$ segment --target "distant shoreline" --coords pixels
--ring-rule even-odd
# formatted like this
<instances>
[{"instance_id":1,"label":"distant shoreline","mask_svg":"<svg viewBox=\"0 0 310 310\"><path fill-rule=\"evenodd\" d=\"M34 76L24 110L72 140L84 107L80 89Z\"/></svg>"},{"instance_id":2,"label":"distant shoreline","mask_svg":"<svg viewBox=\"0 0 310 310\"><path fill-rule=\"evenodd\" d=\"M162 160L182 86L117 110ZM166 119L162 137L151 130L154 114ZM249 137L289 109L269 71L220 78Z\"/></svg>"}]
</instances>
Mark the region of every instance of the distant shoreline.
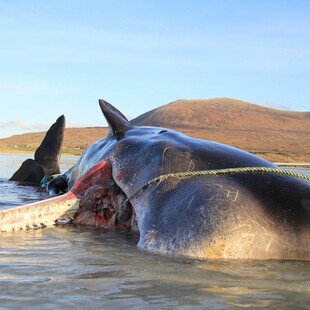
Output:
<instances>
[{"instance_id":1,"label":"distant shoreline","mask_svg":"<svg viewBox=\"0 0 310 310\"><path fill-rule=\"evenodd\" d=\"M30 152L19 150L6 150L0 149L0 154L3 155L23 155L32 157L34 156L34 152ZM71 153L62 153L61 156L72 157L80 157L80 155L76 155Z\"/></svg>"},{"instance_id":2,"label":"distant shoreline","mask_svg":"<svg viewBox=\"0 0 310 310\"><path fill-rule=\"evenodd\" d=\"M279 166L280 167L291 167L306 168L310 168L310 163L294 163L289 162L285 163L273 163Z\"/></svg>"},{"instance_id":3,"label":"distant shoreline","mask_svg":"<svg viewBox=\"0 0 310 310\"><path fill-rule=\"evenodd\" d=\"M304 162L272 162L275 164L279 166L280 167L291 167L306 168L310 168L310 163ZM27 155L31 157L35 156L34 155L34 152L30 152L19 150L8 150L0 149L0 154L3 155L22 155L26 156ZM62 153L61 156L64 157L76 157L76 158L80 157L80 155L76 155L71 153Z\"/></svg>"}]
</instances>

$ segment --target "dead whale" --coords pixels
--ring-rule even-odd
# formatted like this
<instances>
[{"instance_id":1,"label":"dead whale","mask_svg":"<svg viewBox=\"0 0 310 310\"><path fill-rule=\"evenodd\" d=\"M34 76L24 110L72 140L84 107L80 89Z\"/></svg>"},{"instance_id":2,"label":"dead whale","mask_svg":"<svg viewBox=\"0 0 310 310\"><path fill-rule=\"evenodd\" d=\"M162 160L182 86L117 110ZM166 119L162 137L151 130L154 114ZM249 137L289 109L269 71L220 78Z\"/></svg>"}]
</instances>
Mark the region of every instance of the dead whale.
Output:
<instances>
[{"instance_id":1,"label":"dead whale","mask_svg":"<svg viewBox=\"0 0 310 310\"><path fill-rule=\"evenodd\" d=\"M218 143L192 138L175 131L156 127L135 127L115 108L105 101L99 100L100 107L109 124L110 131L107 136L90 146L73 167L59 177L49 183L48 188L51 193L67 192L66 194L30 205L11 210L0 212L0 230L18 229L28 225L49 225L64 214L71 216L75 225L93 225L104 228L115 228L132 227L137 229L140 235L138 247L153 252L172 255L179 255L201 259L214 258L253 259L287 259L310 260L310 183L289 176L266 173L250 173L221 174L213 177L206 176L188 177L179 173L189 173L197 171L217 171L228 168L260 167L272 170L277 167L265 160L239 149ZM164 178L145 186L150 180L167 173L177 177ZM27 214L27 220L24 219L23 214Z\"/></svg>"}]
</instances>

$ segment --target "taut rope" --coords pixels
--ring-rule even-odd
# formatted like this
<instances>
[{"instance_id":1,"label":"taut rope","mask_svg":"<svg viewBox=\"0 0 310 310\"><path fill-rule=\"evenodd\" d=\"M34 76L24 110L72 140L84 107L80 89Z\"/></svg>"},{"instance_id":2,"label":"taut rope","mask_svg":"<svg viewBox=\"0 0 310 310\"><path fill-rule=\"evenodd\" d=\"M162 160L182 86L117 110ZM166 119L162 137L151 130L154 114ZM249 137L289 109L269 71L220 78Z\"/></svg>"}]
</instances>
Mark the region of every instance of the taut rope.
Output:
<instances>
[{"instance_id":1,"label":"taut rope","mask_svg":"<svg viewBox=\"0 0 310 310\"><path fill-rule=\"evenodd\" d=\"M166 180L170 178L180 178L178 179L187 178L191 178L195 177L204 176L214 177L224 175L231 175L249 173L260 173L267 174L265 173L284 175L296 178L310 182L310 177L302 174L287 170L278 168L264 167L240 167L236 168L230 168L210 170L206 170L186 172L172 173L159 176L152 179L146 183L136 192L126 199L125 204L128 202L142 191L151 185L155 183L160 182Z\"/></svg>"}]
</instances>

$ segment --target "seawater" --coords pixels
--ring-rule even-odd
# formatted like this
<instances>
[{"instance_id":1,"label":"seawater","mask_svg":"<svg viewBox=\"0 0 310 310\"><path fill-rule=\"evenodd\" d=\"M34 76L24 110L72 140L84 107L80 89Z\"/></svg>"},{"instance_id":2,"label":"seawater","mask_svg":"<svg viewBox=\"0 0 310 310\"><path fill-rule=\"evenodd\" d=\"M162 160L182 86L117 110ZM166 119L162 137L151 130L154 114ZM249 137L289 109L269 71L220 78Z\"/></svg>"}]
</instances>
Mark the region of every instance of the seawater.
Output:
<instances>
[{"instance_id":1,"label":"seawater","mask_svg":"<svg viewBox=\"0 0 310 310\"><path fill-rule=\"evenodd\" d=\"M0 309L50 309L71 307L77 309L160 309L309 309L310 299L310 263L297 261L260 261L212 260L203 261L156 255L137 249L136 244L139 236L125 231L104 231L97 228L65 226L35 230L23 231L0 234ZM18 185L7 180L27 157L19 155L0 155L0 208L7 208L45 198L47 194L41 189ZM72 165L77 158L64 158L61 160L63 172ZM310 170L302 169L298 172L310 175Z\"/></svg>"}]
</instances>

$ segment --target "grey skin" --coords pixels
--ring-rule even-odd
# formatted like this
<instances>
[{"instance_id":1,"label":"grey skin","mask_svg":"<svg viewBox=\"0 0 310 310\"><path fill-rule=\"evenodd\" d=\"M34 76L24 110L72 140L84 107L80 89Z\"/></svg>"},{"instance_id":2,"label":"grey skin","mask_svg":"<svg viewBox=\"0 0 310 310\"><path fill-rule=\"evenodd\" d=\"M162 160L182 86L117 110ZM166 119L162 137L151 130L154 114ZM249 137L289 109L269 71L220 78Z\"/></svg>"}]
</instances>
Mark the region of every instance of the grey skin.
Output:
<instances>
[{"instance_id":1,"label":"grey skin","mask_svg":"<svg viewBox=\"0 0 310 310\"><path fill-rule=\"evenodd\" d=\"M60 170L59 163L61 152L61 148L63 143L65 124L65 118L63 114L56 121L49 129L46 134L40 145L36 151L33 159L28 159L23 162L21 166L13 175L10 179L12 181L17 181L29 183L34 183L39 184L43 177L47 178L51 176L56 174L60 174Z\"/></svg>"},{"instance_id":2,"label":"grey skin","mask_svg":"<svg viewBox=\"0 0 310 310\"><path fill-rule=\"evenodd\" d=\"M59 178L49 184L49 191L54 192L69 190L88 170L105 160L111 169L99 186L94 185L91 198L86 199L89 203L82 203L75 220L76 224L98 225L95 219L104 207L98 207L104 199L107 204L113 202L113 206L106 218L115 212L120 224L129 220L133 215L140 235L138 247L154 252L198 258L271 259L287 259L310 260L309 234L310 229L310 184L292 177L270 174L246 174L230 176L186 178L169 179L150 186L132 198L129 203L123 205L124 200L132 195L151 179L164 174L179 172L237 167L276 167L272 163L239 149L217 143L192 138L175 131L154 127L135 127L116 109L105 101L99 100L100 107L109 124L110 131L107 137L91 145L74 166ZM107 202L107 188L113 197Z\"/></svg>"}]
</instances>

